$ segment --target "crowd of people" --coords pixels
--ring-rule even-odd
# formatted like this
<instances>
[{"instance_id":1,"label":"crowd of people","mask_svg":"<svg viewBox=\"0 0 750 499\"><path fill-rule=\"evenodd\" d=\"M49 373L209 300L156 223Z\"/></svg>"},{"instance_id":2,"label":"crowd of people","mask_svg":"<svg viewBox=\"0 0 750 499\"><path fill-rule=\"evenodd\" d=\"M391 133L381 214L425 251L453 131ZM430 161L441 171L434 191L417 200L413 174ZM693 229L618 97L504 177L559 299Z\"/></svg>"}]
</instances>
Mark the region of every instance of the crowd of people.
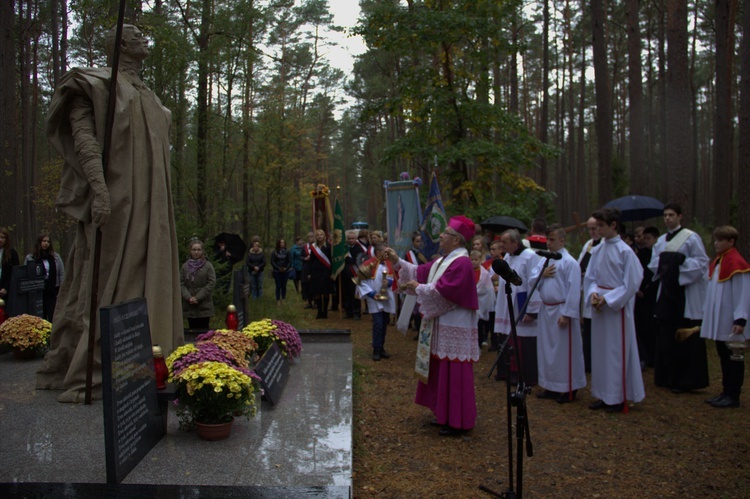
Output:
<instances>
[{"instance_id":1,"label":"crowd of people","mask_svg":"<svg viewBox=\"0 0 750 499\"><path fill-rule=\"evenodd\" d=\"M558 223L548 226L539 218L532 223L532 230L525 238L516 228L483 235L468 217L453 217L440 237L440 252L428 260L422 252L422 235L414 233L411 247L401 258L387 244L385 233L354 228L345 232L347 251L341 280L331 279L332 247L323 229L296 238L290 249L283 238L277 239L269 258L277 305L284 306L289 280L318 319L327 319L329 311L340 309L346 319L361 320L364 309L372 319L372 361L390 358L385 348L387 330L396 314L406 315L417 341L417 371L423 375L415 401L431 409L443 435L454 435L473 428L476 417L472 367L482 351L506 353L495 378L538 387L537 397L564 403L574 402L578 391L587 385L586 372L591 374L592 411L621 412L645 398L644 370L653 368L654 384L677 395L709 386L706 339L714 339L722 370L722 392L705 401L717 408L739 407L745 364L733 358L728 342L746 340L745 329L750 309L750 266L736 249L739 232L729 225L716 228L712 234L716 258L709 259L700 236L682 225L681 207L670 202L662 211L666 234L651 226L638 228L627 236L618 209L595 210L585 225L589 236L576 259L566 248L568 231ZM215 312L212 295L217 283L217 271L207 258L204 243L195 238L189 242L189 256L179 271L183 312L190 329L207 329ZM52 321L57 293L64 278L64 262L54 250L49 233L41 233L23 264L36 263L45 278L44 317ZM262 298L266 253L256 235L244 257L253 300ZM0 227L0 299L8 296L13 266L20 263L8 230ZM215 261L241 261L224 246L215 247Z\"/></svg>"},{"instance_id":2,"label":"crowd of people","mask_svg":"<svg viewBox=\"0 0 750 499\"><path fill-rule=\"evenodd\" d=\"M456 435L473 428L476 417L471 366L483 349L508 352L495 377L538 387L537 397L564 403L575 402L578 390L587 386L586 372L591 374L592 411L623 412L646 397L643 376L652 367L655 385L677 395L708 387L706 339L714 339L722 370L722 393L705 401L717 408L738 407L744 374L744 362L732 359L728 341L746 341L744 330L750 310L750 267L735 247L740 234L731 226L718 227L712 234L716 256L710 261L699 236L682 225L682 209L672 202L664 207L665 235L654 226L638 227L628 238L618 209L596 210L586 224L589 237L577 258L565 249L569 233L562 225L535 220L532 232L524 238L515 228L497 234L476 234L474 224L464 217L453 217L440 238L440 253L428 262L421 252L421 236L415 233L412 246L401 259L383 243L383 236L368 237L368 231L347 230L347 266L356 284L342 287L346 318L359 319L362 298L373 316L373 361L389 357L384 348L389 315L411 294L417 296L414 312L421 320L412 322L418 340L416 369L425 375L417 390L416 402L432 410L441 435Z\"/></svg>"}]
</instances>

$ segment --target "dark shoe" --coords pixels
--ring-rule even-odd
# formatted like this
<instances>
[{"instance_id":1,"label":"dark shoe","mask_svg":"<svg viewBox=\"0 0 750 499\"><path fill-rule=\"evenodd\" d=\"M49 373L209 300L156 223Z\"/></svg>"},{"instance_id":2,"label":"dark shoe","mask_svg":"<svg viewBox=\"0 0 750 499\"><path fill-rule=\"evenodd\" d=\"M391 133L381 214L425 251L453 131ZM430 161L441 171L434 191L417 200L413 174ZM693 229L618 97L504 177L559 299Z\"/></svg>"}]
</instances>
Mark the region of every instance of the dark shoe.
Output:
<instances>
[{"instance_id":1,"label":"dark shoe","mask_svg":"<svg viewBox=\"0 0 750 499\"><path fill-rule=\"evenodd\" d=\"M491 346L488 348L488 352L494 352L498 351L499 348L495 346Z\"/></svg>"},{"instance_id":2,"label":"dark shoe","mask_svg":"<svg viewBox=\"0 0 750 499\"><path fill-rule=\"evenodd\" d=\"M539 399L555 399L559 398L561 394L560 393L544 389L542 392L537 393L536 396Z\"/></svg>"},{"instance_id":3,"label":"dark shoe","mask_svg":"<svg viewBox=\"0 0 750 499\"><path fill-rule=\"evenodd\" d=\"M726 394L722 393L718 395L709 399L707 399L703 402L710 404L712 404L719 401L721 399L725 397L725 395Z\"/></svg>"},{"instance_id":4,"label":"dark shoe","mask_svg":"<svg viewBox=\"0 0 750 499\"><path fill-rule=\"evenodd\" d=\"M380 357L384 359L389 359L390 357L390 355L383 349L385 348L381 348L380 351Z\"/></svg>"},{"instance_id":5,"label":"dark shoe","mask_svg":"<svg viewBox=\"0 0 750 499\"><path fill-rule=\"evenodd\" d=\"M353 318L353 320L358 321L362 320L361 319L361 315L355 315Z\"/></svg>"},{"instance_id":6,"label":"dark shoe","mask_svg":"<svg viewBox=\"0 0 750 499\"><path fill-rule=\"evenodd\" d=\"M594 410L598 410L607 408L608 406L607 404L600 400L594 402L589 405L589 409Z\"/></svg>"},{"instance_id":7,"label":"dark shoe","mask_svg":"<svg viewBox=\"0 0 750 499\"><path fill-rule=\"evenodd\" d=\"M442 427L446 425L439 423L437 419L435 419L437 418L433 419L428 423L432 426L437 426Z\"/></svg>"},{"instance_id":8,"label":"dark shoe","mask_svg":"<svg viewBox=\"0 0 750 499\"><path fill-rule=\"evenodd\" d=\"M740 405L739 399L728 395L725 395L724 397L710 404L714 407L719 408L738 408Z\"/></svg>"},{"instance_id":9,"label":"dark shoe","mask_svg":"<svg viewBox=\"0 0 750 499\"><path fill-rule=\"evenodd\" d=\"M439 436L452 436L452 437L464 435L463 434L467 431L465 430L453 428L449 426L446 426L440 430L439 431Z\"/></svg>"},{"instance_id":10,"label":"dark shoe","mask_svg":"<svg viewBox=\"0 0 750 499\"><path fill-rule=\"evenodd\" d=\"M352 319L355 317L351 314L348 314L344 316L344 319Z\"/></svg>"},{"instance_id":11,"label":"dark shoe","mask_svg":"<svg viewBox=\"0 0 750 499\"><path fill-rule=\"evenodd\" d=\"M681 388L671 388L670 392L671 391L674 394L682 394L687 392L688 391Z\"/></svg>"},{"instance_id":12,"label":"dark shoe","mask_svg":"<svg viewBox=\"0 0 750 499\"><path fill-rule=\"evenodd\" d=\"M561 404L573 402L576 400L577 390L573 390L572 393L561 393L559 397L556 400L557 403Z\"/></svg>"},{"instance_id":13,"label":"dark shoe","mask_svg":"<svg viewBox=\"0 0 750 499\"><path fill-rule=\"evenodd\" d=\"M624 408L624 403L619 403L621 404L607 405L604 409L604 411L608 413L622 412Z\"/></svg>"},{"instance_id":14,"label":"dark shoe","mask_svg":"<svg viewBox=\"0 0 750 499\"><path fill-rule=\"evenodd\" d=\"M373 352L372 359L374 361L380 361L381 359L381 353L379 349L375 349Z\"/></svg>"}]
</instances>

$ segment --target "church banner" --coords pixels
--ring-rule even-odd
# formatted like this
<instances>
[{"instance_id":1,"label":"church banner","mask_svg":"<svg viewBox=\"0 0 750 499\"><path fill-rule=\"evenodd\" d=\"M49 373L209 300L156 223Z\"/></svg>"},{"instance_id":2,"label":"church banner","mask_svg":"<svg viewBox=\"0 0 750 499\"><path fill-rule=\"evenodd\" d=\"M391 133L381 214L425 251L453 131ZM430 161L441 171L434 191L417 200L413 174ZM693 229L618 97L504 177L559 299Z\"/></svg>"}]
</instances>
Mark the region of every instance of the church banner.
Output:
<instances>
[{"instance_id":1,"label":"church banner","mask_svg":"<svg viewBox=\"0 0 750 499\"><path fill-rule=\"evenodd\" d=\"M404 173L401 181L393 182L386 181L384 185L386 194L388 246L396 251L401 258L412 247L412 236L414 232L420 230L420 219L421 211L418 192L418 188L422 181L418 177L411 181L408 174Z\"/></svg>"},{"instance_id":2,"label":"church banner","mask_svg":"<svg viewBox=\"0 0 750 499\"><path fill-rule=\"evenodd\" d=\"M422 219L421 229L424 246L422 252L429 261L438 250L439 240L440 234L444 231L447 225L447 219L445 210L443 206L437 176L434 172L432 175L428 197Z\"/></svg>"},{"instance_id":3,"label":"church banner","mask_svg":"<svg viewBox=\"0 0 750 499\"><path fill-rule=\"evenodd\" d=\"M326 186L322 184L318 184L314 190L310 192L312 199L312 222L311 224L313 232L317 230L323 230L330 242L332 237L333 221L333 215L330 203L330 189Z\"/></svg>"}]
</instances>

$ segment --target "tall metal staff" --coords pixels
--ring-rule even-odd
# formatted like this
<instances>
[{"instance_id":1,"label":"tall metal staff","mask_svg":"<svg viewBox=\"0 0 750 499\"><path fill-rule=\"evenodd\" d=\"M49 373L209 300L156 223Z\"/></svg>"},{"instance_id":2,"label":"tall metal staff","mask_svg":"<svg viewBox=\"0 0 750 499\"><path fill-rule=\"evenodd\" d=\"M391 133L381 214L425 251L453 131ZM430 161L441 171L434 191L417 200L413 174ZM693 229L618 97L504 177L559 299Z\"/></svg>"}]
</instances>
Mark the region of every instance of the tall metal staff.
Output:
<instances>
[{"instance_id":1,"label":"tall metal staff","mask_svg":"<svg viewBox=\"0 0 750 499\"><path fill-rule=\"evenodd\" d=\"M86 382L85 393L85 404L90 405L92 401L93 367L94 359L95 335L97 320L99 277L99 271L101 254L102 232L98 225L95 229L95 238L93 251L91 296L89 319ZM104 144L102 154L102 164L103 176L106 182L106 174L110 158L113 126L116 104L116 94L122 36L125 12L125 0L120 0L112 60L112 64L105 129Z\"/></svg>"}]
</instances>

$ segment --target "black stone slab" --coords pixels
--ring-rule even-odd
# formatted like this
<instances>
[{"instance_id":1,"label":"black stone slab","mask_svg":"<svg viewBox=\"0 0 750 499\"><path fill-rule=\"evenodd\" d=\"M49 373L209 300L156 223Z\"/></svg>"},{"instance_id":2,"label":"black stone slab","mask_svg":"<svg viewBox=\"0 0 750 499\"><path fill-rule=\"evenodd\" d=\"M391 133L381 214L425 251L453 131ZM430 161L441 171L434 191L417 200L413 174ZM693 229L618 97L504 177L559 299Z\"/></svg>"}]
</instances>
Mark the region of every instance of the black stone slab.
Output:
<instances>
[{"instance_id":1,"label":"black stone slab","mask_svg":"<svg viewBox=\"0 0 750 499\"><path fill-rule=\"evenodd\" d=\"M39 317L43 317L43 293L45 286L45 272L43 264L35 262L30 262L26 265L22 265L13 267L8 298L6 304L8 316L12 317L24 314L33 315Z\"/></svg>"},{"instance_id":2,"label":"black stone slab","mask_svg":"<svg viewBox=\"0 0 750 499\"><path fill-rule=\"evenodd\" d=\"M164 435L166 431L163 422L158 400L147 306L145 298L100 308L102 358L104 426L107 483L120 483Z\"/></svg>"},{"instance_id":3,"label":"black stone slab","mask_svg":"<svg viewBox=\"0 0 750 499\"><path fill-rule=\"evenodd\" d=\"M223 499L276 499L280 498L329 499L349 499L351 495L350 487L342 486L308 487L223 486L169 485L123 484L113 485L90 483L0 483L0 490L5 498L55 497L78 498L132 498L145 499L200 498Z\"/></svg>"},{"instance_id":4,"label":"black stone slab","mask_svg":"<svg viewBox=\"0 0 750 499\"><path fill-rule=\"evenodd\" d=\"M317 329L309 330L299 329L298 332L299 333L303 344L306 343L315 343L324 342L328 343L335 342L351 342L351 329Z\"/></svg>"},{"instance_id":5,"label":"black stone slab","mask_svg":"<svg viewBox=\"0 0 750 499\"><path fill-rule=\"evenodd\" d=\"M255 368L255 372L261 377L261 386L263 390L263 394L262 398L274 405L279 401L289 374L289 364L287 358L283 356L280 349L276 343L273 343L271 348L265 353Z\"/></svg>"}]
</instances>

